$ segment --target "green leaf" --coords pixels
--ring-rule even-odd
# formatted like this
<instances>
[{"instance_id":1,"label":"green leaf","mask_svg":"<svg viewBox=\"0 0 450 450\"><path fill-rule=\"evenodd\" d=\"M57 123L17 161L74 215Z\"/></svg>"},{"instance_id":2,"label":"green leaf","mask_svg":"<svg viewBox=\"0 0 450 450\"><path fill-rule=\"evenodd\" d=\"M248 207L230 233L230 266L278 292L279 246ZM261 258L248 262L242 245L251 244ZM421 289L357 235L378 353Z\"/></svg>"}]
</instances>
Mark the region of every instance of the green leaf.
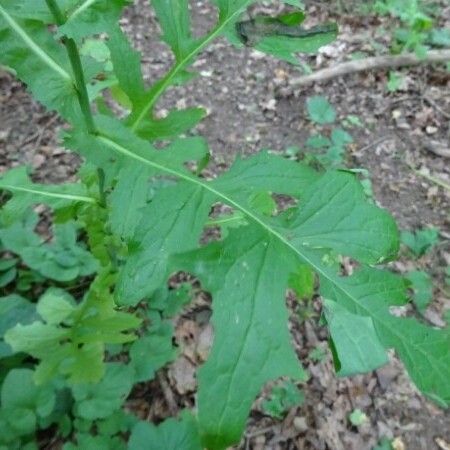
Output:
<instances>
[{"instance_id":1,"label":"green leaf","mask_svg":"<svg viewBox=\"0 0 450 450\"><path fill-rule=\"evenodd\" d=\"M172 339L173 331L171 326L163 327L159 334L150 333L133 343L129 351L131 364L135 371L135 382L141 382L153 379L156 371L175 358L177 354L172 344Z\"/></svg>"},{"instance_id":2,"label":"green leaf","mask_svg":"<svg viewBox=\"0 0 450 450\"><path fill-rule=\"evenodd\" d=\"M104 377L97 384L80 384L73 386L72 391L76 401L74 411L77 416L89 420L94 420L107 417L119 409L123 402L130 393L133 383L133 371L132 367L117 363L107 363Z\"/></svg>"},{"instance_id":3,"label":"green leaf","mask_svg":"<svg viewBox=\"0 0 450 450\"><path fill-rule=\"evenodd\" d=\"M319 124L326 124L333 123L336 118L336 111L324 96L315 96L308 98L307 103L307 110L311 120Z\"/></svg>"},{"instance_id":4,"label":"green leaf","mask_svg":"<svg viewBox=\"0 0 450 450\"><path fill-rule=\"evenodd\" d=\"M283 232L294 247L330 248L343 255L351 256L367 263L377 263L395 256L398 250L398 233L395 223L390 215L386 212L365 201L365 194L361 185L353 174L335 171L327 173L314 183L305 189L301 198L302 204L301 208L292 213L290 219L286 224L289 231Z\"/></svg>"},{"instance_id":5,"label":"green leaf","mask_svg":"<svg viewBox=\"0 0 450 450\"><path fill-rule=\"evenodd\" d=\"M80 41L87 36L108 32L116 27L122 11L128 0L85 0L77 2L76 8L71 10L64 25L60 26L58 30L59 36L65 36Z\"/></svg>"},{"instance_id":6,"label":"green leaf","mask_svg":"<svg viewBox=\"0 0 450 450\"><path fill-rule=\"evenodd\" d=\"M226 240L186 256L182 268L196 274L213 295L214 303L212 322L214 327L214 344L208 359L199 371L198 414L204 446L213 449L223 449L239 440L254 398L267 381L284 376L304 381L305 375L291 345L287 322L288 314L283 299L288 279L288 273L296 268L296 258L286 253L282 264L277 263L279 255L283 253L283 248L279 241L272 239L253 226L231 231ZM230 286L233 290L233 296L230 302Z\"/></svg>"},{"instance_id":7,"label":"green leaf","mask_svg":"<svg viewBox=\"0 0 450 450\"><path fill-rule=\"evenodd\" d=\"M213 0L216 5L218 6L220 15L219 16L219 20L223 23L231 19L237 19L242 12L243 12L245 8L257 0Z\"/></svg>"},{"instance_id":8,"label":"green leaf","mask_svg":"<svg viewBox=\"0 0 450 450\"><path fill-rule=\"evenodd\" d=\"M13 67L19 78L26 83L36 99L49 109L58 111L64 119L74 122L79 122L82 118L68 60L63 46L55 41L53 37L49 32L46 25L37 21L23 20L14 17L11 11L14 4L13 0L4 0L0 6L0 39L2 43L2 51L0 55L0 63Z\"/></svg>"},{"instance_id":9,"label":"green leaf","mask_svg":"<svg viewBox=\"0 0 450 450\"><path fill-rule=\"evenodd\" d=\"M306 143L305 143L307 147L309 147L313 149L322 149L331 146L332 143L331 140L324 136L320 134L319 134L311 136L307 139Z\"/></svg>"},{"instance_id":10,"label":"green leaf","mask_svg":"<svg viewBox=\"0 0 450 450\"><path fill-rule=\"evenodd\" d=\"M149 450L200 450L202 449L196 424L193 418L189 414L184 414L180 420L172 419L167 419L160 425L156 426L150 423L141 421L134 428L131 435L128 446L128 450L140 450L144 449Z\"/></svg>"},{"instance_id":11,"label":"green leaf","mask_svg":"<svg viewBox=\"0 0 450 450\"><path fill-rule=\"evenodd\" d=\"M4 334L11 328L18 324L28 325L37 318L35 305L19 295L13 294L6 297L0 298L0 342L3 342ZM1 357L9 356L12 353L8 352L8 354L1 354Z\"/></svg>"},{"instance_id":12,"label":"green leaf","mask_svg":"<svg viewBox=\"0 0 450 450\"><path fill-rule=\"evenodd\" d=\"M150 174L148 169L136 163L125 166L120 170L117 184L113 192L108 198L110 205L109 223L111 227L111 231L121 237L126 241L130 240L134 234L136 228L143 216L143 209L147 202ZM131 186L129 180L133 180Z\"/></svg>"},{"instance_id":13,"label":"green leaf","mask_svg":"<svg viewBox=\"0 0 450 450\"><path fill-rule=\"evenodd\" d=\"M179 136L197 125L206 115L206 110L203 108L190 108L182 110L172 110L165 118L159 119L147 119L141 123L137 131L140 137L151 140L162 139L166 139Z\"/></svg>"},{"instance_id":14,"label":"green leaf","mask_svg":"<svg viewBox=\"0 0 450 450\"><path fill-rule=\"evenodd\" d=\"M343 147L353 142L353 139L351 135L341 128L334 128L331 135L331 139L334 145L338 146Z\"/></svg>"},{"instance_id":15,"label":"green leaf","mask_svg":"<svg viewBox=\"0 0 450 450\"><path fill-rule=\"evenodd\" d=\"M67 443L63 446L63 450L126 450L126 445L120 437L100 436L94 436L90 434L84 433L76 433L76 439L77 445L71 443Z\"/></svg>"},{"instance_id":16,"label":"green leaf","mask_svg":"<svg viewBox=\"0 0 450 450\"><path fill-rule=\"evenodd\" d=\"M304 394L293 382L285 382L281 386L277 386L272 389L270 398L262 403L262 410L267 414L278 419L282 419L285 414L292 408L296 406L299 406L304 402L305 398Z\"/></svg>"},{"instance_id":17,"label":"green leaf","mask_svg":"<svg viewBox=\"0 0 450 450\"><path fill-rule=\"evenodd\" d=\"M72 298L61 289L54 288L50 288L40 297L37 307L37 312L48 324L55 325L64 322L68 317L72 315L75 310L75 306Z\"/></svg>"},{"instance_id":18,"label":"green leaf","mask_svg":"<svg viewBox=\"0 0 450 450\"><path fill-rule=\"evenodd\" d=\"M160 217L160 210L171 208L162 221L147 224L149 245L156 245L146 258L123 269L121 277L130 277L130 284L119 283L119 300L127 299L126 293L134 295L135 282L141 280L142 289L135 301L148 292L148 266L152 275L157 262L160 281L170 273L161 266L161 253L165 259L185 245L186 236L180 232L189 222L189 229L200 230L205 221L209 206L214 202L221 201L242 212L251 224L230 234L225 241L186 258L185 265L173 260L172 270L187 269L203 277L213 276L215 280L207 280L206 285L215 294L214 319L216 338L210 358L200 372L199 415L206 444L220 448L238 439L254 397L266 380L283 375L301 376L302 372L292 349L275 346L277 342L289 343L289 335L278 333L286 319L286 311L282 300L290 272L296 269L299 261L306 264L330 281L337 289L345 281L328 271L326 260L316 259L316 249L331 247L334 251L372 263L388 259L396 253L398 246L397 230L391 217L366 201L364 191L353 174L332 171L321 177L309 169L290 161L264 154L237 163L226 175L209 182L188 173L177 162L165 160L164 152L156 152L146 143L132 136L118 125L114 125L114 136L91 137L92 142L89 147L83 146L83 153L89 158L97 158L98 154L112 149L120 162L123 157L139 162L166 176L174 176L182 180L176 185L159 190L148 208L156 208L148 217ZM253 194L264 190L293 195L300 199L301 209L292 210L275 219L260 214L250 206ZM254 385L243 390L236 380L250 379ZM267 325L268 320L276 321L277 337L273 336ZM224 347L235 349L224 362L220 348ZM263 342L267 348L254 354L253 342ZM275 351L274 364L266 365L268 360L263 355ZM230 369L230 377L216 377L217 372L223 373ZM230 285L233 290L233 302L229 301ZM209 407L211 398L215 399L213 412ZM250 353L249 360L238 355ZM248 378L248 370L258 372ZM257 363L245 365L255 357ZM199 210L204 211L204 218L199 218ZM88 151L90 147L96 148L96 154ZM225 340L234 338L232 346ZM208 272L208 259L213 270ZM249 275L243 263L248 263ZM247 374L237 377L241 370ZM284 356L283 361L278 363L280 355ZM136 242L143 242L137 235ZM229 333L236 327L236 333ZM234 321L238 313L238 323Z\"/></svg>"},{"instance_id":19,"label":"green leaf","mask_svg":"<svg viewBox=\"0 0 450 450\"><path fill-rule=\"evenodd\" d=\"M388 357L377 335L371 318L357 315L349 312L334 301L325 300L325 315L333 343L335 362L338 376L349 376L369 372L389 362Z\"/></svg>"},{"instance_id":20,"label":"green leaf","mask_svg":"<svg viewBox=\"0 0 450 450\"><path fill-rule=\"evenodd\" d=\"M171 253L186 251L196 247L208 215L213 198L210 194L194 184L180 183L179 184L159 190L152 202L142 211L143 219L137 227L133 240L139 245L130 250L128 258L120 275L116 292L117 299L122 304L135 304L143 298L148 296L160 286L168 274L167 262ZM157 217L164 210L164 220L158 221L149 221L147 217ZM186 233L186 223L189 223L189 233ZM196 205L196 207L185 207L188 205Z\"/></svg>"},{"instance_id":21,"label":"green leaf","mask_svg":"<svg viewBox=\"0 0 450 450\"><path fill-rule=\"evenodd\" d=\"M405 231L401 233L401 239L402 243L408 247L418 258L428 252L438 242L439 238L439 229L431 227L426 229L418 230L414 233Z\"/></svg>"},{"instance_id":22,"label":"green leaf","mask_svg":"<svg viewBox=\"0 0 450 450\"><path fill-rule=\"evenodd\" d=\"M386 438L382 438L378 445L372 448L374 449L371 450L394 450L391 443L391 440Z\"/></svg>"},{"instance_id":23,"label":"green leaf","mask_svg":"<svg viewBox=\"0 0 450 450\"><path fill-rule=\"evenodd\" d=\"M55 224L54 229L54 241L45 244L33 231L37 222L36 214L30 212L21 223L16 222L6 228L0 229L0 238L7 249L19 255L27 266L49 279L60 281L70 281L82 276L93 274L98 268L98 263L89 252L77 243L77 228L73 221L62 224Z\"/></svg>"},{"instance_id":24,"label":"green leaf","mask_svg":"<svg viewBox=\"0 0 450 450\"><path fill-rule=\"evenodd\" d=\"M289 35L279 35L267 36L261 39L254 47L258 50L295 65L299 65L299 61L295 56L296 53L304 53L308 54L315 53L323 46L329 44L337 38L338 29L336 24L328 24L317 27L317 34L310 30L312 35L303 37L297 37Z\"/></svg>"},{"instance_id":25,"label":"green leaf","mask_svg":"<svg viewBox=\"0 0 450 450\"><path fill-rule=\"evenodd\" d=\"M324 297L335 301L350 312L371 318L377 335L385 349L394 348L406 367L409 374L419 389L432 399L442 405L450 405L450 386L447 381L450 377L450 354L448 350L450 343L450 333L448 328L438 329L429 327L412 318L402 318L393 316L390 312L390 306L404 305L407 301L405 280L390 273L367 268L359 270L349 277L342 277L328 270L328 280L321 278L321 292Z\"/></svg>"},{"instance_id":26,"label":"green leaf","mask_svg":"<svg viewBox=\"0 0 450 450\"><path fill-rule=\"evenodd\" d=\"M109 39L107 43L111 56L114 72L117 78L119 85L122 90L128 97L135 109L141 106L144 99L145 87L141 69L141 57L139 53L133 49L128 40L120 28L116 26L109 33Z\"/></svg>"},{"instance_id":27,"label":"green leaf","mask_svg":"<svg viewBox=\"0 0 450 450\"><path fill-rule=\"evenodd\" d=\"M10 224L19 217L23 215L29 207L41 203L49 206L55 210L68 207L75 204L88 203L96 203L95 199L88 196L85 187L80 184L76 184L68 183L60 185L46 185L33 183L28 176L26 167L22 166L10 170L3 175L0 179L0 190L5 190L10 192L14 195L2 208L2 220L3 224Z\"/></svg>"},{"instance_id":28,"label":"green leaf","mask_svg":"<svg viewBox=\"0 0 450 450\"><path fill-rule=\"evenodd\" d=\"M356 409L352 411L352 412L349 416L349 420L351 424L355 426L359 426L362 425L368 421L368 417L367 416L364 412L359 409Z\"/></svg>"},{"instance_id":29,"label":"green leaf","mask_svg":"<svg viewBox=\"0 0 450 450\"><path fill-rule=\"evenodd\" d=\"M14 280L15 280L17 274L17 270L14 266L10 269L5 271L0 272L0 287L4 287L6 286Z\"/></svg>"},{"instance_id":30,"label":"green leaf","mask_svg":"<svg viewBox=\"0 0 450 450\"><path fill-rule=\"evenodd\" d=\"M416 306L420 312L424 312L427 307L431 301L433 297L433 286L432 281L430 277L426 272L420 271L412 271L407 273L405 277L407 279L411 282L411 286L414 292L413 297L413 301Z\"/></svg>"},{"instance_id":31,"label":"green leaf","mask_svg":"<svg viewBox=\"0 0 450 450\"><path fill-rule=\"evenodd\" d=\"M20 368L11 370L6 377L3 383L1 391L1 400L2 408L12 410L18 408L23 408L31 410L40 417L44 417L50 415L54 408L56 399L52 385L36 386L33 378L34 372L29 369Z\"/></svg>"},{"instance_id":32,"label":"green leaf","mask_svg":"<svg viewBox=\"0 0 450 450\"><path fill-rule=\"evenodd\" d=\"M190 15L188 5L188 0L153 0L152 5L155 10L163 32L163 39L171 48L175 55L177 62L188 56L196 45L196 41L192 36L190 26Z\"/></svg>"},{"instance_id":33,"label":"green leaf","mask_svg":"<svg viewBox=\"0 0 450 450\"><path fill-rule=\"evenodd\" d=\"M84 300L74 308L74 300L62 291L51 289L39 299L37 310L48 323L37 322L24 326L19 324L8 330L5 336L5 341L16 351L25 352L40 360L35 375L36 382L41 383L59 374L67 377L70 383L95 382L101 378L104 372L103 358L106 344L126 343L134 340L134 335L128 332L139 327L141 320L131 314L117 311L110 292L110 286L106 283L103 287L99 277L92 284Z\"/></svg>"},{"instance_id":34,"label":"green leaf","mask_svg":"<svg viewBox=\"0 0 450 450\"><path fill-rule=\"evenodd\" d=\"M314 273L308 265L300 264L293 274L290 275L289 280L289 287L294 290L295 293L299 299L307 298L307 299L311 298L314 292Z\"/></svg>"}]
</instances>

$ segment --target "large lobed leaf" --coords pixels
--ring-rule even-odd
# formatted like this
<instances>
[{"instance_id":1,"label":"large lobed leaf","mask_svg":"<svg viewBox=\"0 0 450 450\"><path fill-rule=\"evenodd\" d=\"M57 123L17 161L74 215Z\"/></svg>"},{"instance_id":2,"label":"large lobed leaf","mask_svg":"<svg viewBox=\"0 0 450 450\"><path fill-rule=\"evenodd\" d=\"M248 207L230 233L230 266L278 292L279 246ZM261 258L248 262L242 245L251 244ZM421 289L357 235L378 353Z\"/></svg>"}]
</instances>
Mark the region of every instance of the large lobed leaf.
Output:
<instances>
[{"instance_id":1,"label":"large lobed leaf","mask_svg":"<svg viewBox=\"0 0 450 450\"><path fill-rule=\"evenodd\" d=\"M222 448L235 442L244 426L247 413L258 390L268 379L284 375L301 377L300 364L294 364L295 355L289 346L283 293L290 273L295 271L299 262L308 265L320 276L324 298L340 303L330 320L333 337L340 333L339 324L353 314L358 318L354 323L362 337L355 348L360 350L365 338L371 341L378 355L365 368L378 366L386 360L376 339L386 348L395 348L404 361L414 381L430 396L444 403L450 399L444 379L448 371L443 348L448 348L448 331L434 330L411 320L390 316L389 306L405 302L403 281L394 283L388 273L365 267L351 277L342 277L330 262L334 253L350 256L370 265L393 258L399 247L398 233L393 220L388 214L366 200L361 186L353 174L337 171L321 175L302 165L265 153L235 163L229 173L209 182L195 176L180 164L182 155L154 151L152 147L116 124L114 136L89 137L90 145L105 153L114 152L121 165L131 160L148 167L154 173L175 181L158 189L143 214L130 248L130 259L122 269L116 295L120 303L134 303L147 296L174 270L187 269L198 275L213 294L215 341L210 358L200 371L199 408L200 427L205 442L213 448ZM227 204L245 215L248 225L230 233L224 241L197 251L198 240L210 206L217 201ZM274 192L292 195L298 199L300 205L275 218L268 217L253 207L252 197L261 192ZM347 361L342 357L341 373L353 373L363 370L360 359ZM259 367L252 376L253 385L240 388L245 381L244 372L253 373L254 367ZM190 248L192 252L175 258L169 256ZM82 146L85 156L90 157L89 147ZM373 325L373 331L366 330L369 319ZM283 363L277 359L277 353L283 355ZM139 245L143 239L150 245ZM266 325L271 322L276 324L271 328Z\"/></svg>"}]
</instances>

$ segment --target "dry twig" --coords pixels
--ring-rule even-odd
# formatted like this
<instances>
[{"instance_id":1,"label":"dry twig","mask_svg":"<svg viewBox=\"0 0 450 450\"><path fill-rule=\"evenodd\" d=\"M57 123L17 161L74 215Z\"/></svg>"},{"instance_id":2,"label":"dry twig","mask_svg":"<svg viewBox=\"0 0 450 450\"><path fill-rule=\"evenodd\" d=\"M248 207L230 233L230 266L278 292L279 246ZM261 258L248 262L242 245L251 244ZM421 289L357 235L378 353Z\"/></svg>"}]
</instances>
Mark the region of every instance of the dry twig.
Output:
<instances>
[{"instance_id":1,"label":"dry twig","mask_svg":"<svg viewBox=\"0 0 450 450\"><path fill-rule=\"evenodd\" d=\"M293 79L289 82L293 86L302 86L316 82L321 82L346 75L354 73L372 70L389 69L398 67L424 65L426 64L441 63L450 61L450 50L446 49L444 50L437 50L429 51L425 58L419 58L416 54L412 53L372 57L359 60L345 62L332 67L323 69L308 75Z\"/></svg>"}]
</instances>

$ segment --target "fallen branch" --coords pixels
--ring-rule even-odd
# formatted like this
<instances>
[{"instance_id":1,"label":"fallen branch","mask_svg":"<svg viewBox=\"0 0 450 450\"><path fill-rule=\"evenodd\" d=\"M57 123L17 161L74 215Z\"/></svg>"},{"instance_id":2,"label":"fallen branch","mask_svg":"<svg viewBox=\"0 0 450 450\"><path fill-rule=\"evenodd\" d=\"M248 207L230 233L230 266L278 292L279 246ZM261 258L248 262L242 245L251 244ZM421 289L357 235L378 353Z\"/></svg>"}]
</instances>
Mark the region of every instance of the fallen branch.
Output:
<instances>
[{"instance_id":1,"label":"fallen branch","mask_svg":"<svg viewBox=\"0 0 450 450\"><path fill-rule=\"evenodd\" d=\"M450 49L438 50L428 51L427 55L423 58L419 58L416 54L412 53L405 54L371 57L359 60L345 62L332 67L323 69L308 75L289 80L292 86L301 86L316 82L321 82L346 75L371 70L388 69L409 66L413 66L437 63L441 63L450 61Z\"/></svg>"}]
</instances>

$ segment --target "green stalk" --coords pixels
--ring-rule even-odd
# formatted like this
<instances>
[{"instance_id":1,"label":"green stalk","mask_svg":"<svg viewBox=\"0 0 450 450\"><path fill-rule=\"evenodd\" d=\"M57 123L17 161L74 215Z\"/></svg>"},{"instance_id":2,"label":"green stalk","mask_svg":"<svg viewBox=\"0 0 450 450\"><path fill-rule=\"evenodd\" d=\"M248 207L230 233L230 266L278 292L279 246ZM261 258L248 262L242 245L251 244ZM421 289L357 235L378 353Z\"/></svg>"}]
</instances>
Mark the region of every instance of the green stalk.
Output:
<instances>
[{"instance_id":1,"label":"green stalk","mask_svg":"<svg viewBox=\"0 0 450 450\"><path fill-rule=\"evenodd\" d=\"M75 85L78 99L88 133L96 134L96 130L91 109L85 81L84 74L78 49L74 40L70 38L63 38L63 42L66 47L75 80ZM66 19L55 0L46 0L47 6L54 17L57 25L60 26L66 22Z\"/></svg>"},{"instance_id":2,"label":"green stalk","mask_svg":"<svg viewBox=\"0 0 450 450\"><path fill-rule=\"evenodd\" d=\"M66 48L75 80L75 87L80 107L88 133L93 134L97 134L97 131L90 106L83 69L77 46L74 40L70 38L64 37L63 42ZM57 25L60 26L66 22L66 18L57 4L56 0L46 0L47 6L55 19ZM104 188L104 182L105 176L103 168L98 168L97 172L99 183L100 205L104 207L106 204L106 194Z\"/></svg>"}]
</instances>

